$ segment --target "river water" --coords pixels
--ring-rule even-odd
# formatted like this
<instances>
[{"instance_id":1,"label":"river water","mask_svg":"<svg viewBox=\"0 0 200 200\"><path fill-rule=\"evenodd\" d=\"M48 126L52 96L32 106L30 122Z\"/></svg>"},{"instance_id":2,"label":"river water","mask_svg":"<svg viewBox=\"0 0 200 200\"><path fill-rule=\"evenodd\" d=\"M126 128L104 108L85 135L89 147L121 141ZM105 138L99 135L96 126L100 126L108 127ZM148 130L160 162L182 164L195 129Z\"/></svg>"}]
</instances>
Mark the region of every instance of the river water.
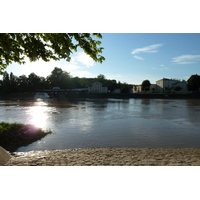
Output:
<instances>
[{"instance_id":1,"label":"river water","mask_svg":"<svg viewBox=\"0 0 200 200\"><path fill-rule=\"evenodd\" d=\"M17 122L27 124L33 124L46 130L52 130L54 134L50 134L39 140L27 146L20 148L16 151L21 152L35 150L49 150L75 148L102 147L116 147L169 148L200 148L200 99L193 100L189 99L185 100L161 99L81 99L77 100L60 101L56 100L36 100L30 101L0 100L0 121L11 122Z\"/></svg>"}]
</instances>

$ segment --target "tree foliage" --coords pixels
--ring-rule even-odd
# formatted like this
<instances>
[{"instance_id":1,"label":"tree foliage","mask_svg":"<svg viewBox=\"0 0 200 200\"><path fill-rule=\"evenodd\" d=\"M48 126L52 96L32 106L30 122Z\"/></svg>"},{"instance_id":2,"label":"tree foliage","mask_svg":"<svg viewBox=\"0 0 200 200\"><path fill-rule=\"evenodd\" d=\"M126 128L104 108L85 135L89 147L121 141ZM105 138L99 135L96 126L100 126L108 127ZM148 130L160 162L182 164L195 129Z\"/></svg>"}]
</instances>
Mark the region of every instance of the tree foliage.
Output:
<instances>
[{"instance_id":1,"label":"tree foliage","mask_svg":"<svg viewBox=\"0 0 200 200\"><path fill-rule=\"evenodd\" d=\"M106 79L105 75L101 74L100 73L97 77L98 80L105 80Z\"/></svg>"},{"instance_id":2,"label":"tree foliage","mask_svg":"<svg viewBox=\"0 0 200 200\"><path fill-rule=\"evenodd\" d=\"M200 85L200 76L196 74L197 75L191 75L191 77L187 80L188 86L188 90L195 92L195 91L199 91Z\"/></svg>"},{"instance_id":3,"label":"tree foliage","mask_svg":"<svg viewBox=\"0 0 200 200\"><path fill-rule=\"evenodd\" d=\"M55 67L53 71L52 71L50 76L47 77L48 80L51 86L51 87L55 87L56 86L64 89L69 88L70 76L68 72L64 71L60 68Z\"/></svg>"},{"instance_id":4,"label":"tree foliage","mask_svg":"<svg viewBox=\"0 0 200 200\"><path fill-rule=\"evenodd\" d=\"M25 64L25 57L27 57L32 61L36 61L41 58L45 61L50 61L50 59L56 60L65 59L66 61L70 61L72 53L77 51L78 47L80 48L94 60L94 61L102 63L106 59L101 55L103 48L98 46L101 45L101 41L93 39L96 37L101 39L102 35L98 33L92 33L94 34L86 33L0 33L0 73L1 75L8 65L14 62L21 64Z\"/></svg>"},{"instance_id":5,"label":"tree foliage","mask_svg":"<svg viewBox=\"0 0 200 200\"><path fill-rule=\"evenodd\" d=\"M179 91L183 88L180 86L176 86L172 88L174 89L172 90Z\"/></svg>"},{"instance_id":6,"label":"tree foliage","mask_svg":"<svg viewBox=\"0 0 200 200\"><path fill-rule=\"evenodd\" d=\"M62 68L55 67L49 76L45 77L43 77L39 76L34 73L29 74L28 76L22 75L18 77L16 76L12 73L8 74L6 71L3 76L3 80L0 80L0 94L8 94L17 92L19 93L30 92L34 92L39 91L45 89L51 89L54 87L59 87L63 89L86 88L91 87L92 83L96 82L97 81L101 82L104 86L108 87L108 91L112 92L116 89L120 89L124 93L128 93L132 85L125 83L116 82L116 80L112 80L106 79L104 75L101 74L95 78L85 78L73 77L67 72L61 69Z\"/></svg>"},{"instance_id":7,"label":"tree foliage","mask_svg":"<svg viewBox=\"0 0 200 200\"><path fill-rule=\"evenodd\" d=\"M141 88L142 86L142 91L149 91L150 90L150 86L151 84L149 80L144 80L142 83Z\"/></svg>"}]
</instances>

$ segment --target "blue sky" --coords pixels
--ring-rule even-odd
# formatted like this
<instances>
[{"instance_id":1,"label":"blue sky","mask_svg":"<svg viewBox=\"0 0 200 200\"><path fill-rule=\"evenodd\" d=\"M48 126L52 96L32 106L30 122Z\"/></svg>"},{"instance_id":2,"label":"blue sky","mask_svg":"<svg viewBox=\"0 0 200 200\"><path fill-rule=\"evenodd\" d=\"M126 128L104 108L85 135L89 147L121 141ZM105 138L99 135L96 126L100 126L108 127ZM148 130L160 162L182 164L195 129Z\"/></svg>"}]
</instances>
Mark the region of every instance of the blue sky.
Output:
<instances>
[{"instance_id":1,"label":"blue sky","mask_svg":"<svg viewBox=\"0 0 200 200\"><path fill-rule=\"evenodd\" d=\"M40 60L36 62L30 63L28 59L26 64L20 65L14 63L7 67L6 71L10 73L11 72L18 76L23 74L28 75L34 71L37 75L45 77L50 74L54 67L59 67L68 72L74 77L76 76L81 77L96 77L100 74L105 75L107 79L114 79L121 82L126 82L130 84L141 84L143 80L149 79L151 83L155 83L158 80L164 78L173 78L186 80L193 74L200 74L200 33L102 33L102 42L101 46L105 48L102 54L106 59L102 64L96 63L81 51L74 54L73 53L71 62L61 61L56 61L44 62Z\"/></svg>"}]
</instances>

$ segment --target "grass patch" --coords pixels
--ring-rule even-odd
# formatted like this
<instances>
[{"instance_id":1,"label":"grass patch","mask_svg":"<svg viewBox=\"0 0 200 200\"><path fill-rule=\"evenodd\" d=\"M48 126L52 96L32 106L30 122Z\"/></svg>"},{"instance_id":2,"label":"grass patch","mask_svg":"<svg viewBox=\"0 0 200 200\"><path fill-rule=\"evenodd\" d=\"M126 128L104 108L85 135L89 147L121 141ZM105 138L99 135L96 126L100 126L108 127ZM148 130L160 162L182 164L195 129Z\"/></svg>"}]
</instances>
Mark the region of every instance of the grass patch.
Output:
<instances>
[{"instance_id":1,"label":"grass patch","mask_svg":"<svg viewBox=\"0 0 200 200\"><path fill-rule=\"evenodd\" d=\"M1 122L0 125L0 145L8 151L12 152L16 151L19 147L24 146L26 146L40 139L50 133L52 132L50 131L46 131L42 130L42 129L30 124L26 125L18 123L11 123Z\"/></svg>"}]
</instances>

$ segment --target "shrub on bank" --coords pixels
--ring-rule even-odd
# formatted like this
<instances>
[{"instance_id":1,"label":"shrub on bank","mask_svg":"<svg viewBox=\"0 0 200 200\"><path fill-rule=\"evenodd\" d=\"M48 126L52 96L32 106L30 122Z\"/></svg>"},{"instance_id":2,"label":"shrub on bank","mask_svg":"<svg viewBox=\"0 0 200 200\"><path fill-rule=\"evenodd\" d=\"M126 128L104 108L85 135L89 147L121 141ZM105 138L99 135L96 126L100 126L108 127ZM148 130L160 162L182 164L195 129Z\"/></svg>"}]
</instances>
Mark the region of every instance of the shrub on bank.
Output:
<instances>
[{"instance_id":1,"label":"shrub on bank","mask_svg":"<svg viewBox=\"0 0 200 200\"><path fill-rule=\"evenodd\" d=\"M1 122L0 125L0 146L1 146L7 150L12 152L17 150L19 147L28 145L29 144L40 139L51 132L52 131L44 131L40 128L36 127L33 125L26 125L18 123L11 123Z\"/></svg>"}]
</instances>

